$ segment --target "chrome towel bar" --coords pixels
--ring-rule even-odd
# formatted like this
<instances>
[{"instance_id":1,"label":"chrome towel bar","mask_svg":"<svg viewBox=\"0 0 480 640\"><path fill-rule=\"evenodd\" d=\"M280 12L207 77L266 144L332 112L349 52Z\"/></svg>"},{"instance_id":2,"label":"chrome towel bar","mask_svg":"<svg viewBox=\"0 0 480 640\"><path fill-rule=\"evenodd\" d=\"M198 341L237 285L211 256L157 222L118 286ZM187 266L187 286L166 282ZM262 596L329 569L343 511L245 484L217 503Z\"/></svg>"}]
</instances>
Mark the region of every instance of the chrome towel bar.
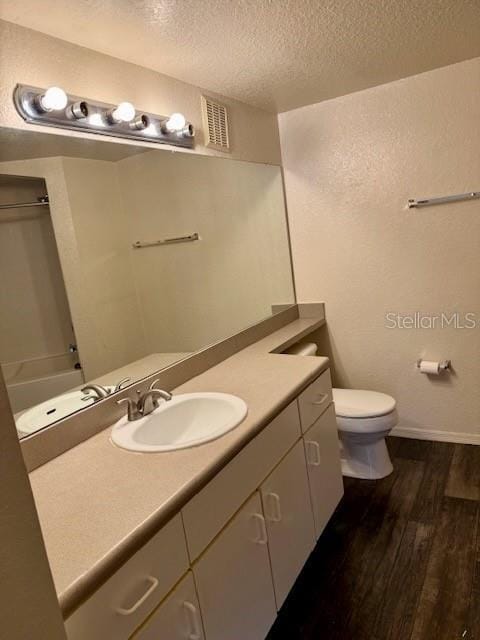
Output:
<instances>
[{"instance_id":1,"label":"chrome towel bar","mask_svg":"<svg viewBox=\"0 0 480 640\"><path fill-rule=\"evenodd\" d=\"M163 239L155 241L149 242L144 242L138 241L133 243L132 247L136 249L144 248L149 247L158 246L181 243L192 242L200 240L199 234L195 232L194 234L183 236Z\"/></svg>"},{"instance_id":2,"label":"chrome towel bar","mask_svg":"<svg viewBox=\"0 0 480 640\"><path fill-rule=\"evenodd\" d=\"M419 200L409 199L408 202L408 208L419 208L433 205L477 199L480 198L480 192L470 192L466 193L453 195L435 198L423 199Z\"/></svg>"}]
</instances>

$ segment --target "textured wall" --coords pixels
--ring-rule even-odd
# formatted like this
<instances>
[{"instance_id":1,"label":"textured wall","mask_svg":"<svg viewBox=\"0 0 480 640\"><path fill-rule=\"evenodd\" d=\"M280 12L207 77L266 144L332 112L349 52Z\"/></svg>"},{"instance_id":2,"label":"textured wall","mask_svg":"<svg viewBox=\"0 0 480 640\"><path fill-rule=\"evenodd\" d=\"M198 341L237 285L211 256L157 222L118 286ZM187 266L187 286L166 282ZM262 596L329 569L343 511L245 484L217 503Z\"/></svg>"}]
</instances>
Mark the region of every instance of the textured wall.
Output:
<instances>
[{"instance_id":1,"label":"textured wall","mask_svg":"<svg viewBox=\"0 0 480 640\"><path fill-rule=\"evenodd\" d=\"M445 195L480 189L480 58L280 115L281 138L298 299L325 300L337 373L342 386L379 389L397 397L403 428L441 431L445 437L480 441L480 358L480 329L386 329L385 316L387 312L436 314L443 311L480 314L480 200L407 211L407 198ZM429 379L415 370L414 363L419 356L428 359L452 358L455 374L443 379Z\"/></svg>"},{"instance_id":2,"label":"textured wall","mask_svg":"<svg viewBox=\"0 0 480 640\"><path fill-rule=\"evenodd\" d=\"M9 406L7 395L2 376L0 371L0 541L0 591L2 595L0 602L0 637L10 640L62 640L66 638L45 550L32 494L21 452L17 434Z\"/></svg>"},{"instance_id":3,"label":"textured wall","mask_svg":"<svg viewBox=\"0 0 480 640\"><path fill-rule=\"evenodd\" d=\"M88 306L90 326L87 334L82 333L82 346L87 342L87 355L80 354L86 380L91 380L143 357L148 354L144 333L139 301L132 271L130 241L116 163L80 158L62 158L63 177L68 196L74 235L71 241L77 243L79 260L74 266L77 278L82 281L82 292L87 294L83 304ZM59 237L59 248L64 254L63 237ZM68 293L78 298L78 292L73 290ZM76 315L73 319L76 328ZM51 196L52 206L55 199Z\"/></svg>"},{"instance_id":4,"label":"textured wall","mask_svg":"<svg viewBox=\"0 0 480 640\"><path fill-rule=\"evenodd\" d=\"M196 153L212 155L225 155L203 146L202 124L200 106L201 89L161 74L55 38L0 20L0 126L33 129L32 125L26 125L15 110L12 99L13 86L18 82L42 87L61 85L67 92L112 103L128 99L139 108L164 115L177 111L183 112L196 127L198 134ZM231 127L232 157L246 160L276 164L280 164L280 152L277 120L274 114L225 98L220 98L229 108L229 119Z\"/></svg>"},{"instance_id":5,"label":"textured wall","mask_svg":"<svg viewBox=\"0 0 480 640\"><path fill-rule=\"evenodd\" d=\"M145 330L148 352L193 351L225 338L270 315L272 304L294 302L281 171L278 167L242 162L231 162L215 158L197 158L183 154L145 153L127 158L117 163L129 231L129 243L138 240L144 241L200 233L200 242L130 252Z\"/></svg>"}]
</instances>

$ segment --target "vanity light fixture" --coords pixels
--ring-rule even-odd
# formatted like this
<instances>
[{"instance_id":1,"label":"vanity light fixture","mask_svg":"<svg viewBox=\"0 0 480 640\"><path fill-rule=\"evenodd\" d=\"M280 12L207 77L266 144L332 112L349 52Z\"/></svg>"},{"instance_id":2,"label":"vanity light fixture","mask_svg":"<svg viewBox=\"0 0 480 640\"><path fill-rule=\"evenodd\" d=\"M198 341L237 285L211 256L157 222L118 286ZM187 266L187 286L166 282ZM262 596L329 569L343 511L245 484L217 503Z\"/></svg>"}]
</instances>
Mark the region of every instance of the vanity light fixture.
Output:
<instances>
[{"instance_id":1,"label":"vanity light fixture","mask_svg":"<svg viewBox=\"0 0 480 640\"><path fill-rule=\"evenodd\" d=\"M78 101L68 107L67 112L67 116L76 119L81 119L89 117L89 111L88 102L81 100L83 101Z\"/></svg>"},{"instance_id":2,"label":"vanity light fixture","mask_svg":"<svg viewBox=\"0 0 480 640\"><path fill-rule=\"evenodd\" d=\"M162 123L161 128L163 132L168 132L172 133L182 131L186 124L186 120L182 113L173 113L169 118Z\"/></svg>"},{"instance_id":3,"label":"vanity light fixture","mask_svg":"<svg viewBox=\"0 0 480 640\"><path fill-rule=\"evenodd\" d=\"M150 122L150 118L145 114L140 114L140 115L134 118L130 123L130 127L131 129L144 130L148 129L151 125Z\"/></svg>"},{"instance_id":4,"label":"vanity light fixture","mask_svg":"<svg viewBox=\"0 0 480 640\"><path fill-rule=\"evenodd\" d=\"M136 114L135 107L129 102L122 102L114 108L107 111L106 116L107 120L112 124L118 124L124 122L128 123L134 120Z\"/></svg>"},{"instance_id":5,"label":"vanity light fixture","mask_svg":"<svg viewBox=\"0 0 480 640\"><path fill-rule=\"evenodd\" d=\"M19 114L28 123L111 136L121 137L189 148L194 148L195 127L180 113L173 113L169 117L146 112L138 112L130 102L122 102L116 105L86 99L80 96L67 94L59 87L51 87L45 90L41 88L18 84L14 92L14 103Z\"/></svg>"},{"instance_id":6,"label":"vanity light fixture","mask_svg":"<svg viewBox=\"0 0 480 640\"><path fill-rule=\"evenodd\" d=\"M64 90L58 87L50 87L43 93L36 95L33 100L33 106L41 113L46 113L65 109L68 103L68 97Z\"/></svg>"}]
</instances>

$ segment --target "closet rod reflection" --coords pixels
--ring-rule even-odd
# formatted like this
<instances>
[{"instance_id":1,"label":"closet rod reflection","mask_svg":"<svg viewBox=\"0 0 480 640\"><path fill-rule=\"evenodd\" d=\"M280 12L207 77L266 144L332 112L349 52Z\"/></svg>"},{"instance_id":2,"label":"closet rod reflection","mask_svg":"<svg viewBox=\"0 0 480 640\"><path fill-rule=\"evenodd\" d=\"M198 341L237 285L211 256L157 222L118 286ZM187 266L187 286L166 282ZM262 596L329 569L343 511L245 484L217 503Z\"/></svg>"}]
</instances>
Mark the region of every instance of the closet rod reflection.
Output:
<instances>
[{"instance_id":1,"label":"closet rod reflection","mask_svg":"<svg viewBox=\"0 0 480 640\"><path fill-rule=\"evenodd\" d=\"M4 204L0 204L0 210L14 209L21 208L28 208L33 207L48 206L49 202L47 197L39 199L38 201L33 202Z\"/></svg>"}]
</instances>

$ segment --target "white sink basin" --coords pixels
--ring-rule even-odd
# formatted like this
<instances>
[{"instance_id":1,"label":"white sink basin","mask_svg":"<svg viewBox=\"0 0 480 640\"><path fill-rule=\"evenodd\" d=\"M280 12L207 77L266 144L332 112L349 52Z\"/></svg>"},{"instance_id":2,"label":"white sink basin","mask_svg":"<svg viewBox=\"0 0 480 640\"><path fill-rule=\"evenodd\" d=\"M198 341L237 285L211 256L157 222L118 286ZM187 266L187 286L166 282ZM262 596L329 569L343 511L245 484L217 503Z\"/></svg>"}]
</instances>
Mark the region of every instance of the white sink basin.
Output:
<instances>
[{"instance_id":1,"label":"white sink basin","mask_svg":"<svg viewBox=\"0 0 480 640\"><path fill-rule=\"evenodd\" d=\"M247 415L247 404L241 399L232 395L220 393L191 393L174 396L171 401L161 401L160 407L147 416L138 420L129 422L126 416L121 419L114 425L111 436L112 441L120 447L136 452L159 452L192 447L216 439L239 425Z\"/></svg>"},{"instance_id":2,"label":"white sink basin","mask_svg":"<svg viewBox=\"0 0 480 640\"><path fill-rule=\"evenodd\" d=\"M25 434L31 434L59 420L68 416L77 411L93 404L94 400L94 395L90 393L84 393L80 390L65 393L34 406L24 412L16 418L16 426L18 430ZM112 392L116 387L110 386L104 387Z\"/></svg>"}]
</instances>

